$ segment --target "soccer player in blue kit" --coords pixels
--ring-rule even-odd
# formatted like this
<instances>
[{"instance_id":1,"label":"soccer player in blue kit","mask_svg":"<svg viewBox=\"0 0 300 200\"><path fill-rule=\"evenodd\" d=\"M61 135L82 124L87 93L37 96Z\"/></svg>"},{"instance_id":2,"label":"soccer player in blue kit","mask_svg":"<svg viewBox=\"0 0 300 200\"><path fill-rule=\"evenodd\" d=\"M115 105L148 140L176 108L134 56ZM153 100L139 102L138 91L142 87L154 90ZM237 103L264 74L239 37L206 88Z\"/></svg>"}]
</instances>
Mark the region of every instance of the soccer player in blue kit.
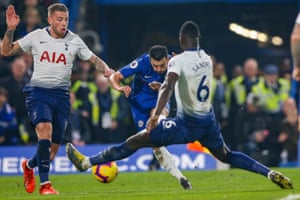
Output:
<instances>
[{"instance_id":1,"label":"soccer player in blue kit","mask_svg":"<svg viewBox=\"0 0 300 200\"><path fill-rule=\"evenodd\" d=\"M210 101L210 94L213 75L213 65L211 59L199 45L200 33L198 25L195 22L187 21L180 27L179 38L180 45L184 52L175 56L169 61L167 75L163 84L160 89L156 106L147 123L147 129L129 138L122 144L110 147L106 149L94 156L89 157L82 154L68 142L66 149L68 157L79 170L86 170L93 165L104 163L110 161L122 159L129 156L135 152L140 148L147 147L156 147L165 146L173 144L183 144L195 141L201 142L218 160L232 165L236 167L263 175L282 188L287 189L293 188L291 180L279 172L273 170L244 154L236 151L231 151L225 143L222 136L219 123L216 120ZM175 118L169 118L158 121L160 115L174 90L177 106L177 114Z\"/></svg>"},{"instance_id":2,"label":"soccer player in blue kit","mask_svg":"<svg viewBox=\"0 0 300 200\"><path fill-rule=\"evenodd\" d=\"M35 191L35 185L34 168L38 166L38 170L40 181L40 187L39 192L41 195L54 194L59 194L53 187L49 179L49 173L50 161L53 160L58 150L66 128L70 110L69 90L70 88L70 78L72 71L73 62L77 55L80 59L90 61L99 71L103 72L105 76L110 76L114 70L109 68L107 64L92 52L88 48L78 35L73 33L67 29L69 17L68 9L64 4L56 3L48 6L48 20L49 26L42 29L38 29L26 35L25 37L13 42L13 35L21 19L16 14L13 6L9 5L6 12L6 17L7 29L3 39L1 53L5 56L11 56L23 52L31 51L34 62L34 70L30 82L23 88L26 93L26 108L30 119L35 129L38 140L37 150L33 157L22 162L22 166L24 173L24 187L29 194Z\"/></svg>"},{"instance_id":3,"label":"soccer player in blue kit","mask_svg":"<svg viewBox=\"0 0 300 200\"><path fill-rule=\"evenodd\" d=\"M155 107L158 95L158 91L163 81L164 81L167 70L167 65L169 58L168 51L166 47L162 45L155 45L150 48L148 52L139 57L110 76L110 81L113 88L125 94L129 101L133 118L138 132L144 130L146 126L146 123L154 107ZM153 148L153 152L157 160L163 168L164 168L173 176L177 179L184 189L189 189L192 187L190 182L187 179L180 171L175 164L168 150L164 147L160 147L158 148ZM121 85L121 81L126 78L131 76L134 75L134 79L131 84L131 86L127 85ZM163 110L160 116L161 119L165 118L168 114L168 105Z\"/></svg>"}]
</instances>

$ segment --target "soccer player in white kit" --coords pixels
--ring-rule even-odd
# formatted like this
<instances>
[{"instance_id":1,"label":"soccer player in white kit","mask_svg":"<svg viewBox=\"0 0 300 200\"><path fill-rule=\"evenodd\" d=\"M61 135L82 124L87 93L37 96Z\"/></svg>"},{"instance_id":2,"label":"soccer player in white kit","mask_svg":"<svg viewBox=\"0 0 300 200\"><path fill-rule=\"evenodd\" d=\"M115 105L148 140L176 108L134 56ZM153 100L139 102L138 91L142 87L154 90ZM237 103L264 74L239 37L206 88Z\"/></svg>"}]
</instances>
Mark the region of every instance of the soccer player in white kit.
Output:
<instances>
[{"instance_id":1,"label":"soccer player in white kit","mask_svg":"<svg viewBox=\"0 0 300 200\"><path fill-rule=\"evenodd\" d=\"M219 123L216 120L210 101L210 97L213 69L212 60L199 45L200 32L197 24L191 21L186 21L181 27L179 35L180 46L185 51L169 60L167 76L159 91L159 95L155 109L147 123L147 130L134 135L118 146L113 146L105 150L94 156L88 157L82 154L68 142L66 148L68 157L79 170L83 171L94 165L104 163L109 161L122 159L132 154L141 147L156 147L165 146L173 144L183 144L196 141L197 140L207 147L214 156L221 161L232 165L236 167L263 175L282 188L288 189L293 188L291 180L280 173L272 170L242 153L230 150L225 143L222 136ZM177 116L174 118L169 118L159 121L159 116L172 94L174 87L177 106Z\"/></svg>"},{"instance_id":2,"label":"soccer player in white kit","mask_svg":"<svg viewBox=\"0 0 300 200\"><path fill-rule=\"evenodd\" d=\"M66 128L70 109L69 95L70 79L74 59L78 56L81 60L87 60L94 64L97 70L103 72L105 76L109 76L113 71L107 64L93 53L88 48L79 36L71 32L68 28L69 13L67 8L64 4L56 3L48 6L48 22L50 26L33 31L20 40L13 42L13 34L21 19L16 15L14 7L9 5L6 12L6 17L7 29L3 39L1 53L5 56L9 56L28 51L32 53L34 61L34 69L31 80L24 88L24 92L27 94L26 99L26 106L29 117L35 128L38 140L38 144L36 152L31 159L22 161L22 166L24 173L24 185L27 192L31 194L35 189L34 167L38 167L38 171L40 179L40 186L39 193L43 195L46 194L59 194L53 187L49 179L49 168L50 162L54 157L57 152Z\"/></svg>"}]
</instances>

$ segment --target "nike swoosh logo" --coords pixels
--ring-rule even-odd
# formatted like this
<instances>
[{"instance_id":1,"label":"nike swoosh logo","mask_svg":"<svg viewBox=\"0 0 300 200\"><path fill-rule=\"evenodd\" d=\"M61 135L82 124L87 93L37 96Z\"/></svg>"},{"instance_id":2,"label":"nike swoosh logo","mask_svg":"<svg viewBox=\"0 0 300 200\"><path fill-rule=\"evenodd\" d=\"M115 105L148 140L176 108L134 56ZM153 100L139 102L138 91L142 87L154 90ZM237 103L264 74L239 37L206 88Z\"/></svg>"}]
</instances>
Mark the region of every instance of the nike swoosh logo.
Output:
<instances>
[{"instance_id":1,"label":"nike swoosh logo","mask_svg":"<svg viewBox=\"0 0 300 200\"><path fill-rule=\"evenodd\" d=\"M153 76L144 76L144 78L151 78Z\"/></svg>"}]
</instances>

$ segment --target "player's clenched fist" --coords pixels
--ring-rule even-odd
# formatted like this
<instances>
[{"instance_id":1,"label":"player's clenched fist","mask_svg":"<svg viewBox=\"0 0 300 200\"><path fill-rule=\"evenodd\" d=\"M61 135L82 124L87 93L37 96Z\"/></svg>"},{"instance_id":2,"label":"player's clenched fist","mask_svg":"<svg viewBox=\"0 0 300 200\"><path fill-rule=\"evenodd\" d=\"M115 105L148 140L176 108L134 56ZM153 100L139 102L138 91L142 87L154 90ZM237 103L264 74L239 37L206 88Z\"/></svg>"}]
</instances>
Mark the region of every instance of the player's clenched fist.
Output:
<instances>
[{"instance_id":1,"label":"player's clenched fist","mask_svg":"<svg viewBox=\"0 0 300 200\"><path fill-rule=\"evenodd\" d=\"M120 88L120 92L121 90L125 95L127 98L131 92L131 88L128 86L123 86Z\"/></svg>"}]
</instances>

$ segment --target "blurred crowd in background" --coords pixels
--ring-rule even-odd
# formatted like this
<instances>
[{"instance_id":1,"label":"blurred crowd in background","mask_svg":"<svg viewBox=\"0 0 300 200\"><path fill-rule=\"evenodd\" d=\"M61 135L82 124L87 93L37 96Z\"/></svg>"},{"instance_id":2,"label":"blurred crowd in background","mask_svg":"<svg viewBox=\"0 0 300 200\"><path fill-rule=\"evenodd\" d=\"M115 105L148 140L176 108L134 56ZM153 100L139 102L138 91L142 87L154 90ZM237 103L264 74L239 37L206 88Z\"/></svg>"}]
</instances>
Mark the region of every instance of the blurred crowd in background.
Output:
<instances>
[{"instance_id":1,"label":"blurred crowd in background","mask_svg":"<svg viewBox=\"0 0 300 200\"><path fill-rule=\"evenodd\" d=\"M280 62L276 61L261 65L257 59L250 56L235 66L229 66L212 54L214 65L214 76L213 89L211 93L214 110L222 128L223 135L230 148L244 152L265 164L269 166L295 166L297 159L297 106L291 95L291 76L292 64L289 57L283 58ZM64 142L70 141L77 145L96 144L119 143L135 133L135 129L131 116L130 108L125 96L111 88L107 78L97 72L88 62L77 60L74 64L74 69L71 81L72 82L70 100L72 106L68 125L64 139ZM30 145L36 143L36 136L27 116L25 105L25 96L22 91L23 87L30 79L33 68L32 56L26 52L21 55L11 58L0 57L0 145ZM25 1L1 1L1 19L5 18L5 6L11 3L15 3L17 12L22 21L15 34L15 39L21 38L29 32L35 29L47 25L47 6L54 1L23 0ZM176 102L172 102L170 117L176 112ZM131 79L127 79L123 84L130 84ZM0 23L6 23L2 19ZM6 24L0 24L2 28Z\"/></svg>"}]
</instances>

